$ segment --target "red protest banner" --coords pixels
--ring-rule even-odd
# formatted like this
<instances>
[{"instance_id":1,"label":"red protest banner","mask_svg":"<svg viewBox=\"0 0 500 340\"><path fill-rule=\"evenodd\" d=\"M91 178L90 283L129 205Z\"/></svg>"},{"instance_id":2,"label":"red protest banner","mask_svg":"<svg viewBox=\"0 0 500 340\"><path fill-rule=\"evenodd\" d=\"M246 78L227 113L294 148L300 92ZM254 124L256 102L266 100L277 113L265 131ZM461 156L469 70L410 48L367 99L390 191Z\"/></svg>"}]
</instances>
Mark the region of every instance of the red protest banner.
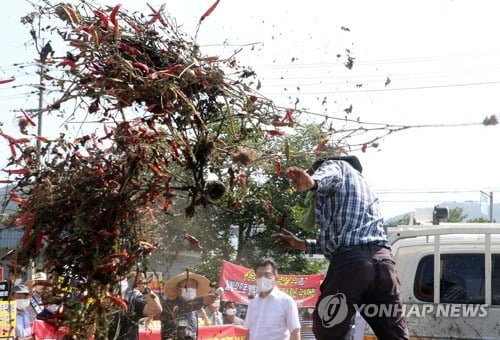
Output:
<instances>
[{"instance_id":1,"label":"red protest banner","mask_svg":"<svg viewBox=\"0 0 500 340\"><path fill-rule=\"evenodd\" d=\"M248 330L244 327L228 324L227 325L213 326L202 326L198 327L198 334L197 339L200 340L245 340L246 335ZM157 328L150 331L148 331L141 329L139 333L139 340L161 340L161 330Z\"/></svg>"},{"instance_id":2,"label":"red protest banner","mask_svg":"<svg viewBox=\"0 0 500 340\"><path fill-rule=\"evenodd\" d=\"M57 328L49 323L41 320L35 320L33 323L33 331L35 339L46 340L54 340L63 339L68 333L68 328L64 327Z\"/></svg>"},{"instance_id":3,"label":"red protest banner","mask_svg":"<svg viewBox=\"0 0 500 340\"><path fill-rule=\"evenodd\" d=\"M256 295L256 287L255 274L253 270L242 266L237 265L223 260L219 286L225 289L221 300L232 300L238 303L249 304L248 295ZM283 291L290 295L297 303L298 307L314 307L319 296L319 288L321 283L324 278L324 274L316 274L312 275L278 275L277 282L277 286Z\"/></svg>"},{"instance_id":4,"label":"red protest banner","mask_svg":"<svg viewBox=\"0 0 500 340\"><path fill-rule=\"evenodd\" d=\"M245 340L248 330L244 327L233 325L227 324L229 325L211 326L202 326L198 327L198 340L220 340L225 339L238 340Z\"/></svg>"}]
</instances>

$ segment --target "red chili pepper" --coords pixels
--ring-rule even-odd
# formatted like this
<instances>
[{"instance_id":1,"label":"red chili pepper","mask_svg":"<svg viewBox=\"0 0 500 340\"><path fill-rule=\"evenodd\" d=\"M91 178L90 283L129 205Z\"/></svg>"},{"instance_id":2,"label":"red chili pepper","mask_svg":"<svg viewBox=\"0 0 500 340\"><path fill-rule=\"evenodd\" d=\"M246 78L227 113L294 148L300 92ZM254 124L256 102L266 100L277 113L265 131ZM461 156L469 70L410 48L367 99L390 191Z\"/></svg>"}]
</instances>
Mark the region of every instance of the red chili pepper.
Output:
<instances>
[{"instance_id":1,"label":"red chili pepper","mask_svg":"<svg viewBox=\"0 0 500 340\"><path fill-rule=\"evenodd\" d=\"M147 3L147 5L151 10L153 12L153 16L150 22L150 24L154 23L157 20L159 20L164 27L167 27L168 25L162 17L160 12L155 10L152 6Z\"/></svg>"},{"instance_id":2,"label":"red chili pepper","mask_svg":"<svg viewBox=\"0 0 500 340\"><path fill-rule=\"evenodd\" d=\"M32 137L33 136L38 140L42 142L47 143L49 142L48 139L42 136L34 135L33 133Z\"/></svg>"},{"instance_id":3,"label":"red chili pepper","mask_svg":"<svg viewBox=\"0 0 500 340\"><path fill-rule=\"evenodd\" d=\"M194 71L197 76L202 76L204 75L202 70L199 68L195 68Z\"/></svg>"},{"instance_id":4,"label":"red chili pepper","mask_svg":"<svg viewBox=\"0 0 500 340\"><path fill-rule=\"evenodd\" d=\"M14 191L11 191L9 197L9 201L11 201L19 203L25 205L29 205L28 201L18 196L17 195Z\"/></svg>"},{"instance_id":5,"label":"red chili pepper","mask_svg":"<svg viewBox=\"0 0 500 340\"><path fill-rule=\"evenodd\" d=\"M209 57L205 57L204 60L207 61L211 62L212 61L217 61L219 60L219 56L207 56Z\"/></svg>"},{"instance_id":6,"label":"red chili pepper","mask_svg":"<svg viewBox=\"0 0 500 340\"><path fill-rule=\"evenodd\" d=\"M28 201L25 200L19 197L10 197L9 200L10 201L16 202L21 204L24 205L29 205Z\"/></svg>"},{"instance_id":7,"label":"red chili pepper","mask_svg":"<svg viewBox=\"0 0 500 340\"><path fill-rule=\"evenodd\" d=\"M273 136L284 136L286 133L282 131L276 130L269 130L266 132L265 139L267 139Z\"/></svg>"},{"instance_id":8,"label":"red chili pepper","mask_svg":"<svg viewBox=\"0 0 500 340\"><path fill-rule=\"evenodd\" d=\"M37 254L40 250L42 245L43 234L40 232L39 231L36 235L35 242L35 251Z\"/></svg>"},{"instance_id":9,"label":"red chili pepper","mask_svg":"<svg viewBox=\"0 0 500 340\"><path fill-rule=\"evenodd\" d=\"M190 243L196 246L197 248L202 249L202 247L199 240L195 237L187 233L184 234L184 239L188 241Z\"/></svg>"},{"instance_id":10,"label":"red chili pepper","mask_svg":"<svg viewBox=\"0 0 500 340\"><path fill-rule=\"evenodd\" d=\"M175 64L175 65L166 70L163 70L155 72L149 75L149 78L154 79L158 78L159 75L168 74L172 74L178 69L184 65L181 64Z\"/></svg>"},{"instance_id":11,"label":"red chili pepper","mask_svg":"<svg viewBox=\"0 0 500 340\"><path fill-rule=\"evenodd\" d=\"M3 169L3 171L8 173L10 174L14 174L27 175L31 174L31 171L27 169Z\"/></svg>"},{"instance_id":12,"label":"red chili pepper","mask_svg":"<svg viewBox=\"0 0 500 340\"><path fill-rule=\"evenodd\" d=\"M73 69L76 68L76 64L75 62L71 60L66 59L62 61L57 65L60 66L64 66L68 65L69 66Z\"/></svg>"},{"instance_id":13,"label":"red chili pepper","mask_svg":"<svg viewBox=\"0 0 500 340\"><path fill-rule=\"evenodd\" d=\"M15 147L13 143L9 143L9 147L11 151L13 157L16 157L17 155Z\"/></svg>"},{"instance_id":14,"label":"red chili pepper","mask_svg":"<svg viewBox=\"0 0 500 340\"><path fill-rule=\"evenodd\" d=\"M202 21L208 16L212 13L218 4L220 0L217 0L202 16L200 19L200 23Z\"/></svg>"},{"instance_id":15,"label":"red chili pepper","mask_svg":"<svg viewBox=\"0 0 500 340\"><path fill-rule=\"evenodd\" d=\"M0 131L0 136L1 136L7 139L10 143L14 143L15 138L9 135L5 134L1 132Z\"/></svg>"},{"instance_id":16,"label":"red chili pepper","mask_svg":"<svg viewBox=\"0 0 500 340\"><path fill-rule=\"evenodd\" d=\"M160 172L160 170L154 165L150 163L147 164L147 165L150 170L155 174L158 175Z\"/></svg>"},{"instance_id":17,"label":"red chili pepper","mask_svg":"<svg viewBox=\"0 0 500 340\"><path fill-rule=\"evenodd\" d=\"M120 253L114 253L109 255L105 257L101 260L103 263L108 262L113 259L119 258L126 259L124 258L128 258L131 256L125 251L124 251Z\"/></svg>"},{"instance_id":18,"label":"red chili pepper","mask_svg":"<svg viewBox=\"0 0 500 340\"><path fill-rule=\"evenodd\" d=\"M90 26L86 25L82 25L78 28L80 29L87 33L87 34L91 35L93 34L92 32L92 28L91 30Z\"/></svg>"},{"instance_id":19,"label":"red chili pepper","mask_svg":"<svg viewBox=\"0 0 500 340\"><path fill-rule=\"evenodd\" d=\"M13 139L15 140L11 143L15 144L24 143L29 143L30 141L30 139L28 138L16 138L18 139Z\"/></svg>"},{"instance_id":20,"label":"red chili pepper","mask_svg":"<svg viewBox=\"0 0 500 340\"><path fill-rule=\"evenodd\" d=\"M118 26L117 19L116 17L118 13L119 9L121 6L121 4L117 4L113 9L110 15L110 21L116 26Z\"/></svg>"},{"instance_id":21,"label":"red chili pepper","mask_svg":"<svg viewBox=\"0 0 500 340\"><path fill-rule=\"evenodd\" d=\"M21 108L20 110L23 114L26 119L30 125L35 126L36 126L36 124L24 109Z\"/></svg>"},{"instance_id":22,"label":"red chili pepper","mask_svg":"<svg viewBox=\"0 0 500 340\"><path fill-rule=\"evenodd\" d=\"M287 121L293 124L294 120L293 119L293 110L291 109L287 109L282 121L284 122Z\"/></svg>"},{"instance_id":23,"label":"red chili pepper","mask_svg":"<svg viewBox=\"0 0 500 340\"><path fill-rule=\"evenodd\" d=\"M165 200L163 204L163 210L166 211L167 211L171 203L171 200Z\"/></svg>"},{"instance_id":24,"label":"red chili pepper","mask_svg":"<svg viewBox=\"0 0 500 340\"><path fill-rule=\"evenodd\" d=\"M4 79L0 79L0 84L3 84L11 82L15 80L16 78L12 76L11 78Z\"/></svg>"},{"instance_id":25,"label":"red chili pepper","mask_svg":"<svg viewBox=\"0 0 500 340\"><path fill-rule=\"evenodd\" d=\"M247 185L246 187L246 179L245 181L246 175L243 173L239 173L238 178L240 187L243 189L246 189Z\"/></svg>"},{"instance_id":26,"label":"red chili pepper","mask_svg":"<svg viewBox=\"0 0 500 340\"><path fill-rule=\"evenodd\" d=\"M171 74L184 65L181 64L176 64L174 65L165 71L161 71L159 72Z\"/></svg>"},{"instance_id":27,"label":"red chili pepper","mask_svg":"<svg viewBox=\"0 0 500 340\"><path fill-rule=\"evenodd\" d=\"M95 10L94 13L98 16L101 21L103 25L106 29L109 27L109 21L106 15L102 12L98 10Z\"/></svg>"},{"instance_id":28,"label":"red chili pepper","mask_svg":"<svg viewBox=\"0 0 500 340\"><path fill-rule=\"evenodd\" d=\"M98 234L107 238L111 238L117 235L117 232L110 232L106 230L103 229L98 231Z\"/></svg>"},{"instance_id":29,"label":"red chili pepper","mask_svg":"<svg viewBox=\"0 0 500 340\"><path fill-rule=\"evenodd\" d=\"M318 152L322 150L325 145L329 142L329 138L324 138L320 143L315 149L314 152Z\"/></svg>"},{"instance_id":30,"label":"red chili pepper","mask_svg":"<svg viewBox=\"0 0 500 340\"><path fill-rule=\"evenodd\" d=\"M138 56L142 54L142 52L138 49L135 47L128 45L124 43L120 43L120 49L123 51L135 56Z\"/></svg>"},{"instance_id":31,"label":"red chili pepper","mask_svg":"<svg viewBox=\"0 0 500 340\"><path fill-rule=\"evenodd\" d=\"M275 121L277 120L271 122L271 124L275 127L279 127L290 126L290 123L282 121Z\"/></svg>"},{"instance_id":32,"label":"red chili pepper","mask_svg":"<svg viewBox=\"0 0 500 340\"><path fill-rule=\"evenodd\" d=\"M109 264L103 265L96 267L96 271L100 273L107 273L115 271L117 267L117 265L113 263Z\"/></svg>"},{"instance_id":33,"label":"red chili pepper","mask_svg":"<svg viewBox=\"0 0 500 340\"><path fill-rule=\"evenodd\" d=\"M179 154L177 146L175 142L169 142L170 145L172 149L172 151L174 154L175 158L179 158L180 156L180 154Z\"/></svg>"},{"instance_id":34,"label":"red chili pepper","mask_svg":"<svg viewBox=\"0 0 500 340\"><path fill-rule=\"evenodd\" d=\"M16 228L18 226L26 225L27 226L32 226L34 222L34 215L33 217L30 213L26 212L21 217L16 220L15 224Z\"/></svg>"},{"instance_id":35,"label":"red chili pepper","mask_svg":"<svg viewBox=\"0 0 500 340\"><path fill-rule=\"evenodd\" d=\"M141 28L140 28L132 22L126 18L123 18L127 24L131 26L137 33L142 33L142 32Z\"/></svg>"},{"instance_id":36,"label":"red chili pepper","mask_svg":"<svg viewBox=\"0 0 500 340\"><path fill-rule=\"evenodd\" d=\"M275 161L274 163L275 167L275 172L278 177L281 176L281 163L279 161Z\"/></svg>"},{"instance_id":37,"label":"red chili pepper","mask_svg":"<svg viewBox=\"0 0 500 340\"><path fill-rule=\"evenodd\" d=\"M142 63L138 62L134 62L133 64L132 62L132 66L133 66L142 70L144 74L149 74L149 70L148 66Z\"/></svg>"},{"instance_id":38,"label":"red chili pepper","mask_svg":"<svg viewBox=\"0 0 500 340\"><path fill-rule=\"evenodd\" d=\"M78 15L73 7L69 6L66 7L66 8L69 13L71 17L71 21L75 24L79 22L79 19Z\"/></svg>"},{"instance_id":39,"label":"red chili pepper","mask_svg":"<svg viewBox=\"0 0 500 340\"><path fill-rule=\"evenodd\" d=\"M232 209L234 210L232 211L238 211L242 203L242 200L238 200L234 205Z\"/></svg>"},{"instance_id":40,"label":"red chili pepper","mask_svg":"<svg viewBox=\"0 0 500 340\"><path fill-rule=\"evenodd\" d=\"M83 155L80 151L76 151L74 154L76 158L81 159L85 159L90 157L88 156Z\"/></svg>"},{"instance_id":41,"label":"red chili pepper","mask_svg":"<svg viewBox=\"0 0 500 340\"><path fill-rule=\"evenodd\" d=\"M125 301L120 298L114 296L108 293L106 293L106 297L110 299L113 302L123 309L126 312L128 309L128 307Z\"/></svg>"},{"instance_id":42,"label":"red chili pepper","mask_svg":"<svg viewBox=\"0 0 500 340\"><path fill-rule=\"evenodd\" d=\"M26 226L24 229L23 237L21 239L21 243L23 246L26 245L27 242L30 236L31 230L32 230L32 226Z\"/></svg>"}]
</instances>

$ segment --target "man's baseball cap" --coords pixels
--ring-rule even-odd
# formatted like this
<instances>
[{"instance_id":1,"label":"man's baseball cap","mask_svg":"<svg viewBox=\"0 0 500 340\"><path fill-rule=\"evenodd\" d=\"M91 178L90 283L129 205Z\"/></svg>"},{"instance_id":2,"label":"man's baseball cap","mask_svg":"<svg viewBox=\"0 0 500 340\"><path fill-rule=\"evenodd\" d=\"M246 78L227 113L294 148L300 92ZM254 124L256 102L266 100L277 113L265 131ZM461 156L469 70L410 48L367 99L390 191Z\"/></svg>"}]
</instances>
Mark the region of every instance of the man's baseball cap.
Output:
<instances>
[{"instance_id":1,"label":"man's baseball cap","mask_svg":"<svg viewBox=\"0 0 500 340\"><path fill-rule=\"evenodd\" d=\"M19 285L14 286L12 291L13 293L24 294L29 294L29 290L27 286L23 284L19 284Z\"/></svg>"},{"instance_id":2,"label":"man's baseball cap","mask_svg":"<svg viewBox=\"0 0 500 340\"><path fill-rule=\"evenodd\" d=\"M315 161L307 172L311 175L319 168L324 161L331 160L337 160L344 161L348 163L355 169L359 172L362 173L362 166L359 160L356 156L350 155L346 155L348 156L329 156Z\"/></svg>"}]
</instances>

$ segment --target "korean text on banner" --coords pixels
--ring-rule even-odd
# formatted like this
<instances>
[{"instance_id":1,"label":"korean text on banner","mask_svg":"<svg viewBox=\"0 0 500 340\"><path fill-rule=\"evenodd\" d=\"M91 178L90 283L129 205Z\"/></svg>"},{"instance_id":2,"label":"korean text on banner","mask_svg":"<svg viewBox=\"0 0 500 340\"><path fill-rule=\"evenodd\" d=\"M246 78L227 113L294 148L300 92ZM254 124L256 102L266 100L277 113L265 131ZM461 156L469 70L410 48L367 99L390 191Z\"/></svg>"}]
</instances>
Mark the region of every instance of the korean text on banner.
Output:
<instances>
[{"instance_id":1,"label":"korean text on banner","mask_svg":"<svg viewBox=\"0 0 500 340\"><path fill-rule=\"evenodd\" d=\"M242 303L246 304L249 302L248 295L256 295L256 285L254 270L225 261L224 260L222 267L219 286L224 288L223 300L232 300L238 303ZM297 303L298 307L314 307L320 294L319 289L320 285L324 278L324 274L315 274L313 275L278 275L277 284L280 289L290 295Z\"/></svg>"},{"instance_id":2,"label":"korean text on banner","mask_svg":"<svg viewBox=\"0 0 500 340\"><path fill-rule=\"evenodd\" d=\"M16 301L0 301L0 338L13 338L14 336L16 321Z\"/></svg>"}]
</instances>

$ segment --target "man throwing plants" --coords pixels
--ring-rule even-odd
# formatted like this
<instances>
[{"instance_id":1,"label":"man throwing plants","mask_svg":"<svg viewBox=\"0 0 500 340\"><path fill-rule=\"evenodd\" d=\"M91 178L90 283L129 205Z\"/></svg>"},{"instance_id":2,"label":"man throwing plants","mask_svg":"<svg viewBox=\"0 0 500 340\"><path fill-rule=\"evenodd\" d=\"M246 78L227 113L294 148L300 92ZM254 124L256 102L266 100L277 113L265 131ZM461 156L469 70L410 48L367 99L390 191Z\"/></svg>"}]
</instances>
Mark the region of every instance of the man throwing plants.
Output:
<instances>
[{"instance_id":1,"label":"man throwing plants","mask_svg":"<svg viewBox=\"0 0 500 340\"><path fill-rule=\"evenodd\" d=\"M400 284L380 213L378 200L361 174L363 168L356 156L336 156L316 161L307 172L295 166L286 170L286 175L298 191L314 190L314 218L320 229L317 240L301 240L285 229L274 235L277 245L303 251L313 255L317 250L331 261L326 276L321 286L321 293L313 315L313 329L317 339L341 339L349 330L352 317L356 311L353 305L371 304L379 307L392 308L391 314L363 315L379 339L408 339L409 335L400 296Z\"/></svg>"}]
</instances>

